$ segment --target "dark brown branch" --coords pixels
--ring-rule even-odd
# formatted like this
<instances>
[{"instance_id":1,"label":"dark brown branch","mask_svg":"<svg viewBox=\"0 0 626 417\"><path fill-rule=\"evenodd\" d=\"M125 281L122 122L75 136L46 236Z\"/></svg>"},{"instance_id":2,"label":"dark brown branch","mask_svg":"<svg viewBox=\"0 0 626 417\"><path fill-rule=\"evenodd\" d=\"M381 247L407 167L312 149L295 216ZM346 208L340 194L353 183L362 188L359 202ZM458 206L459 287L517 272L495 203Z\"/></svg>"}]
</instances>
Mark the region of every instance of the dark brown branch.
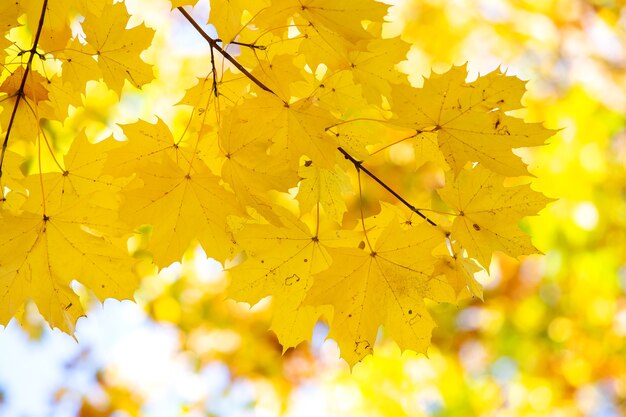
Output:
<instances>
[{"instance_id":1,"label":"dark brown branch","mask_svg":"<svg viewBox=\"0 0 626 417\"><path fill-rule=\"evenodd\" d=\"M247 70L233 57L220 47L216 40L210 37L184 9L183 7L178 7L178 9L192 25L204 39L208 42L212 49L215 48L223 57L229 61L247 77L258 86L262 89L277 96L277 94L255 77ZM342 148L338 146L337 150L343 154L345 158L351 161L357 170L362 171L375 181L412 211L432 225L436 226L438 225L412 205L369 170L362 165L362 161L358 161Z\"/></svg>"},{"instance_id":2,"label":"dark brown branch","mask_svg":"<svg viewBox=\"0 0 626 417\"><path fill-rule=\"evenodd\" d=\"M18 91L16 93L16 101L13 108L7 128L0 155L0 179L3 174L2 170L10 135L15 119L19 105L24 95L26 81L29 74L34 56L37 54L37 48L40 36L42 31L48 0L43 0L42 10L38 24L37 30L34 39L32 48L26 52L30 53Z\"/></svg>"},{"instance_id":3,"label":"dark brown branch","mask_svg":"<svg viewBox=\"0 0 626 417\"><path fill-rule=\"evenodd\" d=\"M215 97L218 97L217 76L216 65L215 67L214 51L213 47L210 48L210 52L213 80L213 84L212 89Z\"/></svg>"},{"instance_id":4,"label":"dark brown branch","mask_svg":"<svg viewBox=\"0 0 626 417\"><path fill-rule=\"evenodd\" d=\"M232 41L228 43L230 44L237 45L249 48L251 49L266 50L267 47L264 45L258 45L247 43L240 42L236 41Z\"/></svg>"},{"instance_id":5,"label":"dark brown branch","mask_svg":"<svg viewBox=\"0 0 626 417\"><path fill-rule=\"evenodd\" d=\"M264 90L275 95L277 94L259 80L246 69L233 57L219 45L217 41L210 37L185 10L182 6L177 8L180 12L192 25L201 36L208 42L211 47L218 51L221 55L235 66L242 73L259 87Z\"/></svg>"},{"instance_id":6,"label":"dark brown branch","mask_svg":"<svg viewBox=\"0 0 626 417\"><path fill-rule=\"evenodd\" d=\"M363 166L362 161L357 160L341 147L336 148L343 154L345 158L349 160L354 165L356 169L363 172L375 181L396 198L412 211L432 225L437 227L437 224L430 219L421 212L396 192L369 170Z\"/></svg>"}]
</instances>

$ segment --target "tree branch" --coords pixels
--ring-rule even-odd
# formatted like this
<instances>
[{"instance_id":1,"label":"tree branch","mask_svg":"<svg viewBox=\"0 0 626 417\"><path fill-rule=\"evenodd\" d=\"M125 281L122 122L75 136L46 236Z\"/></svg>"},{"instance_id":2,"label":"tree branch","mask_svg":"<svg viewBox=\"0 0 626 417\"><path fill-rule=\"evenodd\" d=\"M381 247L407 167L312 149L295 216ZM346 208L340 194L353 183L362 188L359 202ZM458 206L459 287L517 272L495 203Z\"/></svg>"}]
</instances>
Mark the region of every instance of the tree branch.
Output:
<instances>
[{"instance_id":1,"label":"tree branch","mask_svg":"<svg viewBox=\"0 0 626 417\"><path fill-rule=\"evenodd\" d=\"M201 36L209 43L211 47L218 51L221 55L235 66L242 73L259 87L264 90L275 95L278 95L259 80L246 69L233 57L218 44L217 41L210 37L185 10L182 6L177 8L180 12L192 25Z\"/></svg>"},{"instance_id":2,"label":"tree branch","mask_svg":"<svg viewBox=\"0 0 626 417\"><path fill-rule=\"evenodd\" d=\"M262 89L279 97L276 93L255 77L247 70L232 56L221 47L214 39L210 37L184 9L182 6L177 8L196 30L209 44L213 50L213 48L219 52L226 59L230 62L249 79ZM357 160L341 147L336 149L343 154L345 158L352 162L356 169L363 172L375 181L395 197L408 208L433 226L437 226L437 224L426 216L402 197L374 174L363 166L361 161Z\"/></svg>"},{"instance_id":3,"label":"tree branch","mask_svg":"<svg viewBox=\"0 0 626 417\"><path fill-rule=\"evenodd\" d=\"M37 47L43 26L48 0L43 0L42 10L38 24L37 30L34 38L33 45L30 50L26 51L30 53L19 88L16 94L17 96L10 118L0 154L0 178L2 177L3 173L2 169L10 135L15 119L19 105L24 95L24 91L27 78L29 74L34 56L37 54Z\"/></svg>"},{"instance_id":4,"label":"tree branch","mask_svg":"<svg viewBox=\"0 0 626 417\"><path fill-rule=\"evenodd\" d=\"M341 147L336 148L343 154L345 158L352 162L356 169L363 172L375 181L412 211L432 225L437 227L437 224L430 219L421 212L391 188L387 184L366 168L363 166L363 162L357 160Z\"/></svg>"}]
</instances>

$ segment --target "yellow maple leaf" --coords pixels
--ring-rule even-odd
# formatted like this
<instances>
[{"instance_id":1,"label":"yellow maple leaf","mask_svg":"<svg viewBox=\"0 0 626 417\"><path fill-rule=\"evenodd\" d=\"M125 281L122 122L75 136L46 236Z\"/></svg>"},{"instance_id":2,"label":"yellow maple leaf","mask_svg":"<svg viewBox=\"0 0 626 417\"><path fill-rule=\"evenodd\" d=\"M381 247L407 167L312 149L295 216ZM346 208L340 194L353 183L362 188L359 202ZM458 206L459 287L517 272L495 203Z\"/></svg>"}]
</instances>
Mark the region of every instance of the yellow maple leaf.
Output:
<instances>
[{"instance_id":1,"label":"yellow maple leaf","mask_svg":"<svg viewBox=\"0 0 626 417\"><path fill-rule=\"evenodd\" d=\"M337 142L326 132L326 128L335 124L336 120L329 112L316 106L313 100L306 98L287 104L275 95L267 93L260 93L258 98L249 100L240 106L242 114L255 114L254 120L258 127L258 134L264 135L272 141L270 152L274 155L285 158L297 170L300 156L305 155L321 166L329 168L335 164Z\"/></svg>"},{"instance_id":2,"label":"yellow maple leaf","mask_svg":"<svg viewBox=\"0 0 626 417\"><path fill-rule=\"evenodd\" d=\"M349 68L353 75L355 81L363 86L363 92L366 99L371 103L380 104L381 100L381 94L388 97L392 89L390 83L399 83L403 81L404 75L395 70L395 65L406 58L410 45L399 38L393 38L391 39L379 39L370 41L367 45L367 51L354 50L348 53Z\"/></svg>"},{"instance_id":3,"label":"yellow maple leaf","mask_svg":"<svg viewBox=\"0 0 626 417\"><path fill-rule=\"evenodd\" d=\"M319 236L303 223L285 211L280 210L283 227L253 224L245 226L236 236L237 241L246 252L248 258L237 266L228 270L230 278L229 295L237 300L255 304L264 297L272 294L274 301L274 311L271 328L276 334L284 349L294 346L311 337L313 327L320 315L324 312L324 308L301 304L313 282L312 275L325 269L330 265L331 260L325 245L326 239L332 239L332 235Z\"/></svg>"},{"instance_id":4,"label":"yellow maple leaf","mask_svg":"<svg viewBox=\"0 0 626 417\"><path fill-rule=\"evenodd\" d=\"M296 15L305 20L314 28L319 31L325 30L339 38L354 44L361 40L373 38L371 34L364 29L362 21L366 20L373 21L381 21L387 13L388 6L378 2L357 0L343 0L339 2L332 0L275 0L263 11L263 15L258 19L260 23L269 27L283 27L288 20Z\"/></svg>"},{"instance_id":5,"label":"yellow maple leaf","mask_svg":"<svg viewBox=\"0 0 626 417\"><path fill-rule=\"evenodd\" d=\"M119 299L131 299L139 280L131 270L134 262L127 252L125 239L109 237L101 231L114 228L116 210L96 206L90 198L79 198L76 192L83 187L75 188L69 184L93 168L82 169L77 165L71 179L61 173L34 174L26 178L25 183L29 188L28 198L17 213L3 209L0 219L2 232L0 242L0 322L5 325L27 299L32 299L49 324L71 334L75 323L84 312L77 296L70 288L71 280L77 280L95 293L101 301L110 296ZM94 196L93 192L85 197ZM70 162L67 166L75 166Z\"/></svg>"},{"instance_id":6,"label":"yellow maple leaf","mask_svg":"<svg viewBox=\"0 0 626 417\"><path fill-rule=\"evenodd\" d=\"M352 193L352 188L349 177L343 169L336 165L332 169L320 168L310 161L300 167L299 174L302 179L298 187L297 199L299 203L301 212L303 214L307 213L318 204L321 204L325 214L332 220L341 225L344 214L347 210L346 204L344 200L344 194Z\"/></svg>"},{"instance_id":7,"label":"yellow maple leaf","mask_svg":"<svg viewBox=\"0 0 626 417\"><path fill-rule=\"evenodd\" d=\"M268 57L262 60L258 60L255 55L256 67L252 72L253 75L285 101L289 101L292 94L294 83L298 82L303 80L302 69L293 63L294 55L288 54L281 54L270 58Z\"/></svg>"},{"instance_id":8,"label":"yellow maple leaf","mask_svg":"<svg viewBox=\"0 0 626 417\"><path fill-rule=\"evenodd\" d=\"M122 190L125 198L121 208L121 218L134 226L149 224L153 226L150 247L156 264L163 267L179 260L192 242L198 240L208 255L222 262L235 256L235 245L227 224L227 216L242 214L233 194L224 189L219 183L219 177L213 175L199 159L191 165L185 163L182 168L166 155L163 155L160 163L146 161L137 168L138 177Z\"/></svg>"},{"instance_id":9,"label":"yellow maple leaf","mask_svg":"<svg viewBox=\"0 0 626 417\"><path fill-rule=\"evenodd\" d=\"M554 132L537 123L526 123L521 119L510 116L503 112L521 107L519 103L524 90L524 82L514 77L509 77L497 70L471 83L466 83L467 72L465 66L455 67L443 74L434 74L425 80L423 89L413 89L398 85L393 88L392 97L394 111L399 119L392 121L400 126L412 128L418 132L429 131L437 132L437 140L447 162L457 175L468 162L480 162L486 167L505 176L515 176L528 175L527 167L511 149L542 145Z\"/></svg>"},{"instance_id":10,"label":"yellow maple leaf","mask_svg":"<svg viewBox=\"0 0 626 417\"><path fill-rule=\"evenodd\" d=\"M18 25L18 18L23 12L23 7L19 1L7 1L0 4L0 30L3 33L7 32L10 29Z\"/></svg>"},{"instance_id":11,"label":"yellow maple leaf","mask_svg":"<svg viewBox=\"0 0 626 417\"><path fill-rule=\"evenodd\" d=\"M455 180L448 174L446 187L438 191L443 200L454 210L455 218L452 225L451 238L458 241L465 250L485 268L489 268L493 252L500 251L514 257L536 253L537 251L532 244L530 237L519 228L518 223L523 217L538 214L536 213L552 200L533 190L527 185L508 187L503 186L504 177L479 165L471 169L467 169L460 172Z\"/></svg>"},{"instance_id":12,"label":"yellow maple leaf","mask_svg":"<svg viewBox=\"0 0 626 417\"><path fill-rule=\"evenodd\" d=\"M47 81L40 73L33 71L26 71L25 67L20 66L13 71L3 82L0 86L0 105L2 109L0 113L0 125L4 134L16 139L34 141L38 137L40 117L52 117L54 112L48 101Z\"/></svg>"},{"instance_id":13,"label":"yellow maple leaf","mask_svg":"<svg viewBox=\"0 0 626 417\"><path fill-rule=\"evenodd\" d=\"M329 253L334 261L330 269L315 276L313 285L305 302L315 305L331 304L334 308L333 318L330 324L330 335L339 345L342 357L352 366L372 351L378 328L382 324L401 349L409 349L426 353L434 323L424 303L424 297L445 303L455 300L454 291L448 283L432 276L434 260L432 250L445 239L441 231L424 222L407 230L402 230L394 219L378 238L374 248L366 250L348 248L330 249Z\"/></svg>"},{"instance_id":14,"label":"yellow maple leaf","mask_svg":"<svg viewBox=\"0 0 626 417\"><path fill-rule=\"evenodd\" d=\"M229 43L235 39L245 25L242 19L244 11L248 12L249 16L254 16L262 9L267 6L267 1L231 0L212 0L209 17L209 23L214 25L217 31L218 37L225 43Z\"/></svg>"},{"instance_id":15,"label":"yellow maple leaf","mask_svg":"<svg viewBox=\"0 0 626 417\"><path fill-rule=\"evenodd\" d=\"M164 155L181 164L185 163L189 165L197 156L193 144L188 141L186 137L174 138L169 128L161 119L157 118L157 122L153 124L142 120L132 124L122 126L127 139L122 145L111 151L105 166L106 171L117 176L124 175L128 176L136 172L139 165L145 162L159 163Z\"/></svg>"},{"instance_id":16,"label":"yellow maple leaf","mask_svg":"<svg viewBox=\"0 0 626 417\"><path fill-rule=\"evenodd\" d=\"M362 86L355 84L352 71L343 71L333 72L327 71L320 81L314 74L309 75L309 78L306 83L300 83L299 88L296 92L296 96L315 97L320 107L335 113L340 114L342 119L348 119L352 118L352 114L359 112L363 109L367 108L367 103L363 97L362 90Z\"/></svg>"},{"instance_id":17,"label":"yellow maple leaf","mask_svg":"<svg viewBox=\"0 0 626 417\"><path fill-rule=\"evenodd\" d=\"M104 199L111 203L116 199L113 194L121 189L121 185L114 182L114 178L110 176L103 176L103 168L109 152L121 145L117 142L109 140L93 144L87 140L85 134L81 132L73 141L71 146L64 158L62 166L63 171L56 174L56 181L52 180L46 187L46 193L60 193L65 200L83 198L89 195L94 199L96 193L104 193L108 195Z\"/></svg>"},{"instance_id":18,"label":"yellow maple leaf","mask_svg":"<svg viewBox=\"0 0 626 417\"><path fill-rule=\"evenodd\" d=\"M476 297L483 299L483 292L481 284L475 279L474 274L482 270L472 259L463 257L458 242L454 242L451 246L453 254L448 253L448 249L446 244L445 253L436 255L438 259L435 265L433 276L443 275L455 291L458 297L467 292Z\"/></svg>"},{"instance_id":19,"label":"yellow maple leaf","mask_svg":"<svg viewBox=\"0 0 626 417\"><path fill-rule=\"evenodd\" d=\"M53 0L45 2L44 15L42 20L42 7L44 2L38 1L21 0L20 2L27 19L27 24L33 34L37 32L38 26L42 23L41 33L39 38L37 47L49 51L56 51L65 48L72 35L70 27L70 18L75 11L74 0Z\"/></svg>"},{"instance_id":20,"label":"yellow maple leaf","mask_svg":"<svg viewBox=\"0 0 626 417\"><path fill-rule=\"evenodd\" d=\"M219 144L220 150L225 159L221 171L223 180L231 186L241 205L252 207L269 221L275 224L280 224L280 219L273 209L273 203L268 199L267 191L274 190L285 192L297 184L298 178L297 172L291 168L288 160L268 155L268 150L271 145L270 138L264 135L259 136L259 129L255 120L240 119L236 113L223 118L219 134Z\"/></svg>"},{"instance_id":21,"label":"yellow maple leaf","mask_svg":"<svg viewBox=\"0 0 626 417\"><path fill-rule=\"evenodd\" d=\"M144 62L139 56L141 52L150 46L154 32L152 29L146 28L143 24L130 29L126 29L129 18L126 7L123 3L116 3L105 6L100 17L87 12L82 27L85 33L87 43L80 48L81 52L97 57L97 62L102 74L103 79L111 89L120 95L125 79L129 80L135 87L140 87L153 79L152 67Z\"/></svg>"},{"instance_id":22,"label":"yellow maple leaf","mask_svg":"<svg viewBox=\"0 0 626 417\"><path fill-rule=\"evenodd\" d=\"M62 67L62 78L64 82L72 84L79 93L84 91L87 81L92 80L97 80L102 78L102 72L95 57L89 54L83 53L83 44L77 39L73 39L69 44L67 48L63 50L59 53L59 59L63 62Z\"/></svg>"}]
</instances>

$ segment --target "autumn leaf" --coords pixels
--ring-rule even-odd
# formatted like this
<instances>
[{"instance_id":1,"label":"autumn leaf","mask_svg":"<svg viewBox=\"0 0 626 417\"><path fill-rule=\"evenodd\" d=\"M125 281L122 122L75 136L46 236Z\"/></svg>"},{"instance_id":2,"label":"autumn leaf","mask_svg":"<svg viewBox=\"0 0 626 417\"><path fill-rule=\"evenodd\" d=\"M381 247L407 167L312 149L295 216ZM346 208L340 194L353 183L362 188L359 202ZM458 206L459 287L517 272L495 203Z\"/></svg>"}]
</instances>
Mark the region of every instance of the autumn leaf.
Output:
<instances>
[{"instance_id":1,"label":"autumn leaf","mask_svg":"<svg viewBox=\"0 0 626 417\"><path fill-rule=\"evenodd\" d=\"M154 31L142 25L126 30L128 16L124 3L106 5L102 12L102 17L87 13L82 26L86 36L87 44L78 49L83 53L97 58L97 63L102 73L102 77L109 87L120 94L125 80L129 80L133 86L140 87L153 79L152 68L140 59L139 54L150 46Z\"/></svg>"},{"instance_id":2,"label":"autumn leaf","mask_svg":"<svg viewBox=\"0 0 626 417\"><path fill-rule=\"evenodd\" d=\"M482 270L471 258L463 257L463 252L458 242L455 242L450 245L450 250L446 244L445 253L436 254L438 259L435 265L433 276L443 275L455 291L458 297L467 291L473 296L483 299L483 294L482 287L473 275Z\"/></svg>"},{"instance_id":3,"label":"autumn leaf","mask_svg":"<svg viewBox=\"0 0 626 417\"><path fill-rule=\"evenodd\" d=\"M330 325L330 336L338 342L342 357L352 366L372 351L378 327L382 324L401 349L410 349L425 353L430 341L431 332L435 325L424 303L424 297L438 301L453 302L454 292L447 283L431 276L434 260L432 253L435 246L442 242L444 236L440 231L424 222L408 230L402 230L396 221L392 221L370 250L352 248L328 250L334 261L330 269L317 275L306 302L316 305L331 304L334 309L333 319Z\"/></svg>"},{"instance_id":4,"label":"autumn leaf","mask_svg":"<svg viewBox=\"0 0 626 417\"><path fill-rule=\"evenodd\" d=\"M331 236L319 236L305 225L287 213L281 213L283 228L272 225L249 225L236 234L237 243L246 251L247 259L239 265L228 270L230 279L229 295L237 300L255 304L265 296L272 295L274 299L274 312L271 329L276 333L284 349L295 346L311 337L313 327L325 308L304 305L303 301L313 282L312 275L327 268L332 262L324 242Z\"/></svg>"},{"instance_id":5,"label":"autumn leaf","mask_svg":"<svg viewBox=\"0 0 626 417\"><path fill-rule=\"evenodd\" d=\"M411 89L397 85L393 89L392 98L398 119L394 122L400 126L415 129L418 133L427 131L437 132L437 140L447 162L457 175L468 162L480 162L486 167L502 175L509 176L529 175L526 166L512 150L516 148L536 146L542 145L554 132L537 123L526 123L522 120L505 114L506 111L518 108L523 91L523 82L514 77L508 76L497 70L471 83L466 83L467 72L464 66L453 68L445 74L434 74L425 80L423 89Z\"/></svg>"},{"instance_id":6,"label":"autumn leaf","mask_svg":"<svg viewBox=\"0 0 626 417\"><path fill-rule=\"evenodd\" d=\"M352 188L349 177L338 165L331 169L319 168L309 161L300 167L299 173L302 179L298 187L298 192L297 197L302 214L310 211L320 203L325 214L332 220L341 225L343 216L347 209L343 195L352 193Z\"/></svg>"},{"instance_id":7,"label":"autumn leaf","mask_svg":"<svg viewBox=\"0 0 626 417\"><path fill-rule=\"evenodd\" d=\"M42 26L38 46L47 51L52 51L64 49L72 36L70 25L71 15L76 12L75 4L75 0L55 0L43 3L39 1L20 1L20 5L26 15L28 27L35 33L40 25ZM42 20L42 5L45 4L44 18Z\"/></svg>"},{"instance_id":8,"label":"autumn leaf","mask_svg":"<svg viewBox=\"0 0 626 417\"><path fill-rule=\"evenodd\" d=\"M0 125L6 135L10 134L20 139L32 141L36 140L39 130L39 118L52 116L53 111L48 102L48 90L46 86L47 82L43 76L36 72L28 71L20 66L9 75L0 86L0 104L2 108L0 115Z\"/></svg>"},{"instance_id":9,"label":"autumn leaf","mask_svg":"<svg viewBox=\"0 0 626 417\"><path fill-rule=\"evenodd\" d=\"M386 13L387 6L381 3L373 2L365 2L358 0L349 0L343 1L339 4L330 0L307 0L303 1L293 0L279 0L272 2L271 6L264 10L263 15L256 20L271 27L282 27L290 18L297 16L309 23L314 28L318 30L325 30L339 38L354 44L363 39L371 39L372 35L366 31L361 23L362 20L369 20L373 21L382 20Z\"/></svg>"},{"instance_id":10,"label":"autumn leaf","mask_svg":"<svg viewBox=\"0 0 626 417\"><path fill-rule=\"evenodd\" d=\"M220 0L218 1L212 1L209 18L209 23L213 24L217 31L218 35L225 43L229 43L237 38L243 27L242 22L243 13L247 12L249 16L254 16L267 5L267 1L256 1L252 2L247 0Z\"/></svg>"},{"instance_id":11,"label":"autumn leaf","mask_svg":"<svg viewBox=\"0 0 626 417\"><path fill-rule=\"evenodd\" d=\"M73 333L75 322L85 311L70 286L73 279L93 290L100 300L110 297L131 300L138 281L132 269L134 262L127 252L124 240L104 233L112 228L115 221L115 211L95 205L96 199L80 199L77 193L82 187L73 181L98 166L84 170L78 164L70 179L62 173L35 174L26 178L25 183L29 188L30 194L18 213L4 209L0 218L3 232L0 241L0 297L0 321L5 325L26 300L32 299L51 326ZM88 195L93 198L96 187ZM69 166L73 166L70 153Z\"/></svg>"},{"instance_id":12,"label":"autumn leaf","mask_svg":"<svg viewBox=\"0 0 626 417\"><path fill-rule=\"evenodd\" d=\"M274 213L271 203L265 194L270 190L285 191L297 184L297 172L290 167L288 158L280 158L268 156L268 150L272 144L271 138L259 133L258 125L254 122L239 118L236 114L225 116L220 130L219 141L220 150L225 158L221 171L223 180L231 186L242 206L253 208L271 222L280 225L280 218Z\"/></svg>"},{"instance_id":13,"label":"autumn leaf","mask_svg":"<svg viewBox=\"0 0 626 417\"><path fill-rule=\"evenodd\" d=\"M240 214L234 195L220 186L218 178L212 174L206 166L199 161L183 169L167 156L163 156L160 163L146 162L142 164L140 176L122 190L125 199L121 208L121 218L134 226L149 224L153 226L150 246L155 262L160 266L166 266L180 258L192 242L197 240L211 257L221 261L234 257L236 245L227 224L227 216Z\"/></svg>"},{"instance_id":14,"label":"autumn leaf","mask_svg":"<svg viewBox=\"0 0 626 417\"><path fill-rule=\"evenodd\" d=\"M272 145L269 151L280 157L284 157L293 164L304 154L321 166L330 167L334 166L336 144L331 136L326 132L326 128L334 124L335 120L330 113L316 106L314 101L309 99L302 99L290 104L285 103L276 96L268 94L260 94L259 97L242 104L242 108L247 112L256 112L258 117L254 120L259 127L259 133L263 132L267 137L271 137Z\"/></svg>"},{"instance_id":15,"label":"autumn leaf","mask_svg":"<svg viewBox=\"0 0 626 417\"><path fill-rule=\"evenodd\" d=\"M455 217L450 234L485 268L489 268L493 252L500 251L514 257L536 253L537 251L532 244L530 237L519 228L518 223L523 217L534 215L552 200L533 190L527 185L506 187L502 184L505 178L478 165L472 169L461 171L456 179L448 175L446 188L438 191L442 198L454 211Z\"/></svg>"}]
</instances>

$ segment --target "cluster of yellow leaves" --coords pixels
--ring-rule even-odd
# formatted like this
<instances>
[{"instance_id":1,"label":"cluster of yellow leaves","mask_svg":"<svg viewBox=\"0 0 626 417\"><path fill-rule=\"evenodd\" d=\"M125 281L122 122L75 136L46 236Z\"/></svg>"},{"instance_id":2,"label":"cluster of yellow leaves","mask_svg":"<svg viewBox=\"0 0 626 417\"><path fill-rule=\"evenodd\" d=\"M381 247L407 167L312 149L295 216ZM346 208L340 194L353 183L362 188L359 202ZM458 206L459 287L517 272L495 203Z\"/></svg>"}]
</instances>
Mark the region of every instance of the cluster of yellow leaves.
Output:
<instances>
[{"instance_id":1,"label":"cluster of yellow leaves","mask_svg":"<svg viewBox=\"0 0 626 417\"><path fill-rule=\"evenodd\" d=\"M100 79L119 95L126 88L140 88L153 79L152 69L139 55L150 46L154 31L141 24L130 28L126 5L108 0L23 0L0 6L0 26L5 34L0 52L0 129L4 143L2 151L0 231L0 324L6 324L31 299L51 325L70 332L83 310L70 285L76 279L100 297L131 298L137 282L125 240L149 225L148 250L158 268L179 260L190 245L200 243L208 255L222 262L238 260L229 270L232 297L252 304L271 294L276 307L272 327L285 349L310 338L314 323L325 317L345 359L352 365L371 352L379 325L383 324L402 349L426 351L434 324L423 301L452 302L464 294L482 295L472 273L488 267L494 250L517 256L535 252L529 238L518 227L519 220L540 210L548 200L527 185L505 186L505 178L529 175L525 165L512 149L541 145L553 132L507 114L520 108L525 83L498 70L468 83L465 67L453 67L448 73L431 75L418 90L394 66L405 58L409 45L398 38L381 37L387 6L372 0L304 0L212 1L209 22L217 29L219 41L194 28L210 42L213 56L204 78L187 91L179 105L189 109L188 129L175 137L165 122L138 122L122 126L126 141L109 138L99 142L79 130L66 148L56 143L47 125L66 121L69 109L81 107L87 81ZM416 149L415 169L428 165L446 177L445 186L427 194L433 204L417 209L403 195L372 218L361 217L357 227L345 219L350 194L362 195L361 182L370 181L394 190L367 168L373 146L399 134ZM172 0L172 14L196 24L185 8L196 1Z\"/></svg>"}]
</instances>

